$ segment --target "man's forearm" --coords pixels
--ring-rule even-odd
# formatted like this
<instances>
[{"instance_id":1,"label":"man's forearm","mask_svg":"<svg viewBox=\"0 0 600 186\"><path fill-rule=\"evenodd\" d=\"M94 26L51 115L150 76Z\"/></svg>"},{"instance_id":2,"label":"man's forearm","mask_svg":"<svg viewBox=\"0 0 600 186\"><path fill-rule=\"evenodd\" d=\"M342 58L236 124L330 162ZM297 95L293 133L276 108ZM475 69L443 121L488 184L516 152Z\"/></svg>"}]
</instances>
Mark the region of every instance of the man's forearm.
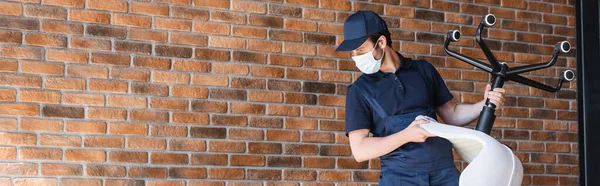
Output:
<instances>
[{"instance_id":1,"label":"man's forearm","mask_svg":"<svg viewBox=\"0 0 600 186\"><path fill-rule=\"evenodd\" d=\"M408 142L408 140L402 134L402 132L400 132L384 137L367 137L360 139L356 145L352 146L353 155L357 162L361 162L380 157L392 151Z\"/></svg>"},{"instance_id":2,"label":"man's forearm","mask_svg":"<svg viewBox=\"0 0 600 186\"><path fill-rule=\"evenodd\" d=\"M455 105L454 111L452 115L453 116L448 118L452 121L445 121L446 123L454 125L461 126L467 125L471 123L476 120L479 116L481 110L484 105L485 101L480 101L480 102L473 104L459 104Z\"/></svg>"}]
</instances>

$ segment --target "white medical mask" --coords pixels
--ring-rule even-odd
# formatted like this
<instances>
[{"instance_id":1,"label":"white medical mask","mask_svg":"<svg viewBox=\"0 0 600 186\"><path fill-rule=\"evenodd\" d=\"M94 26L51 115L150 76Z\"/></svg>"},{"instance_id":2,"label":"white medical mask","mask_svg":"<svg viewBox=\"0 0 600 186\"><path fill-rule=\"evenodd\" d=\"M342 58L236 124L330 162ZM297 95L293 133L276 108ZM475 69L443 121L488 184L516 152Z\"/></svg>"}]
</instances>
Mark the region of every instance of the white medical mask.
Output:
<instances>
[{"instance_id":1,"label":"white medical mask","mask_svg":"<svg viewBox=\"0 0 600 186\"><path fill-rule=\"evenodd\" d=\"M367 53L360 55L351 57L355 62L356 67L361 71L366 74L372 74L378 72L380 68L385 52L383 52L382 57L379 59L375 59L373 52L376 48L376 45L373 50Z\"/></svg>"}]
</instances>

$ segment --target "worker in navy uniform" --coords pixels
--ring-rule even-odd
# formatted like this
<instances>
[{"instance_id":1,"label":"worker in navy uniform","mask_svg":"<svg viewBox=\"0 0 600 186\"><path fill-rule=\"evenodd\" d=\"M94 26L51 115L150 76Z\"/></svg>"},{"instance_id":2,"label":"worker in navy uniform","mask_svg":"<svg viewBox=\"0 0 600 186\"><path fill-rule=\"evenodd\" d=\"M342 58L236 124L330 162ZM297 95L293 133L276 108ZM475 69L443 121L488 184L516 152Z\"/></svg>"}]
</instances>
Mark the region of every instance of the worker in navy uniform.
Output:
<instances>
[{"instance_id":1,"label":"worker in navy uniform","mask_svg":"<svg viewBox=\"0 0 600 186\"><path fill-rule=\"evenodd\" d=\"M344 40L335 51L348 51L357 68L362 72L361 76L348 87L346 101L346 113L345 126L353 157L359 162L367 161L376 158L380 158L381 167L379 181L380 186L434 185L453 186L458 185L460 173L454 163L451 143L447 140L433 135L420 128L420 124L429 123L425 120L414 120L417 116L422 115L437 119L438 114L444 123L459 126L466 125L476 120L487 98L501 110L504 103L504 89L495 89L491 92L489 83L484 93L484 100L474 104L457 104L442 78L434 66L424 60L418 60L405 57L391 47L391 38L385 21L378 15L371 11L359 11L349 15L344 24Z\"/></svg>"}]
</instances>

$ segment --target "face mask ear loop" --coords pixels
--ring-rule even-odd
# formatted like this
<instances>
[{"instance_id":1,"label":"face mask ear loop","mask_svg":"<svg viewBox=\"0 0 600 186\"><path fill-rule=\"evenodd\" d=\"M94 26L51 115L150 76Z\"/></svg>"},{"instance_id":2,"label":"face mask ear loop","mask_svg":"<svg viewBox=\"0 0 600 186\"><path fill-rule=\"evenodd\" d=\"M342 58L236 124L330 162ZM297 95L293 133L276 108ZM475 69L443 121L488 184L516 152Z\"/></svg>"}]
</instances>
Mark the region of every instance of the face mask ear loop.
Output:
<instances>
[{"instance_id":1,"label":"face mask ear loop","mask_svg":"<svg viewBox=\"0 0 600 186\"><path fill-rule=\"evenodd\" d=\"M379 59L374 59L378 61L381 60L382 60L385 55L385 51L384 48L380 48L382 49L382 57ZM376 41L374 48L372 52L375 51L375 50L378 46L379 39L378 41L377 39L377 43ZM373 57L375 57L374 55Z\"/></svg>"}]
</instances>

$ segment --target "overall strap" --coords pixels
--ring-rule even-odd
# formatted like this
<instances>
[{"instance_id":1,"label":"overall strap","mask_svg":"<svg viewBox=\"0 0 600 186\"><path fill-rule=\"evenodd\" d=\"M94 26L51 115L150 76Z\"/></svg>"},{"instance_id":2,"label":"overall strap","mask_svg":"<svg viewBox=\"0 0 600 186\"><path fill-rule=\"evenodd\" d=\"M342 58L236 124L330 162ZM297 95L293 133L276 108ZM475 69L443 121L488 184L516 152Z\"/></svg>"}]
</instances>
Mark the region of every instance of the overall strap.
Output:
<instances>
[{"instance_id":1,"label":"overall strap","mask_svg":"<svg viewBox=\"0 0 600 186\"><path fill-rule=\"evenodd\" d=\"M367 89L365 85L364 86L364 82L363 78L358 78L358 80L352 85L356 86L356 87L366 100L374 111L382 118L386 118L388 115L385 111L377 101Z\"/></svg>"}]
</instances>

